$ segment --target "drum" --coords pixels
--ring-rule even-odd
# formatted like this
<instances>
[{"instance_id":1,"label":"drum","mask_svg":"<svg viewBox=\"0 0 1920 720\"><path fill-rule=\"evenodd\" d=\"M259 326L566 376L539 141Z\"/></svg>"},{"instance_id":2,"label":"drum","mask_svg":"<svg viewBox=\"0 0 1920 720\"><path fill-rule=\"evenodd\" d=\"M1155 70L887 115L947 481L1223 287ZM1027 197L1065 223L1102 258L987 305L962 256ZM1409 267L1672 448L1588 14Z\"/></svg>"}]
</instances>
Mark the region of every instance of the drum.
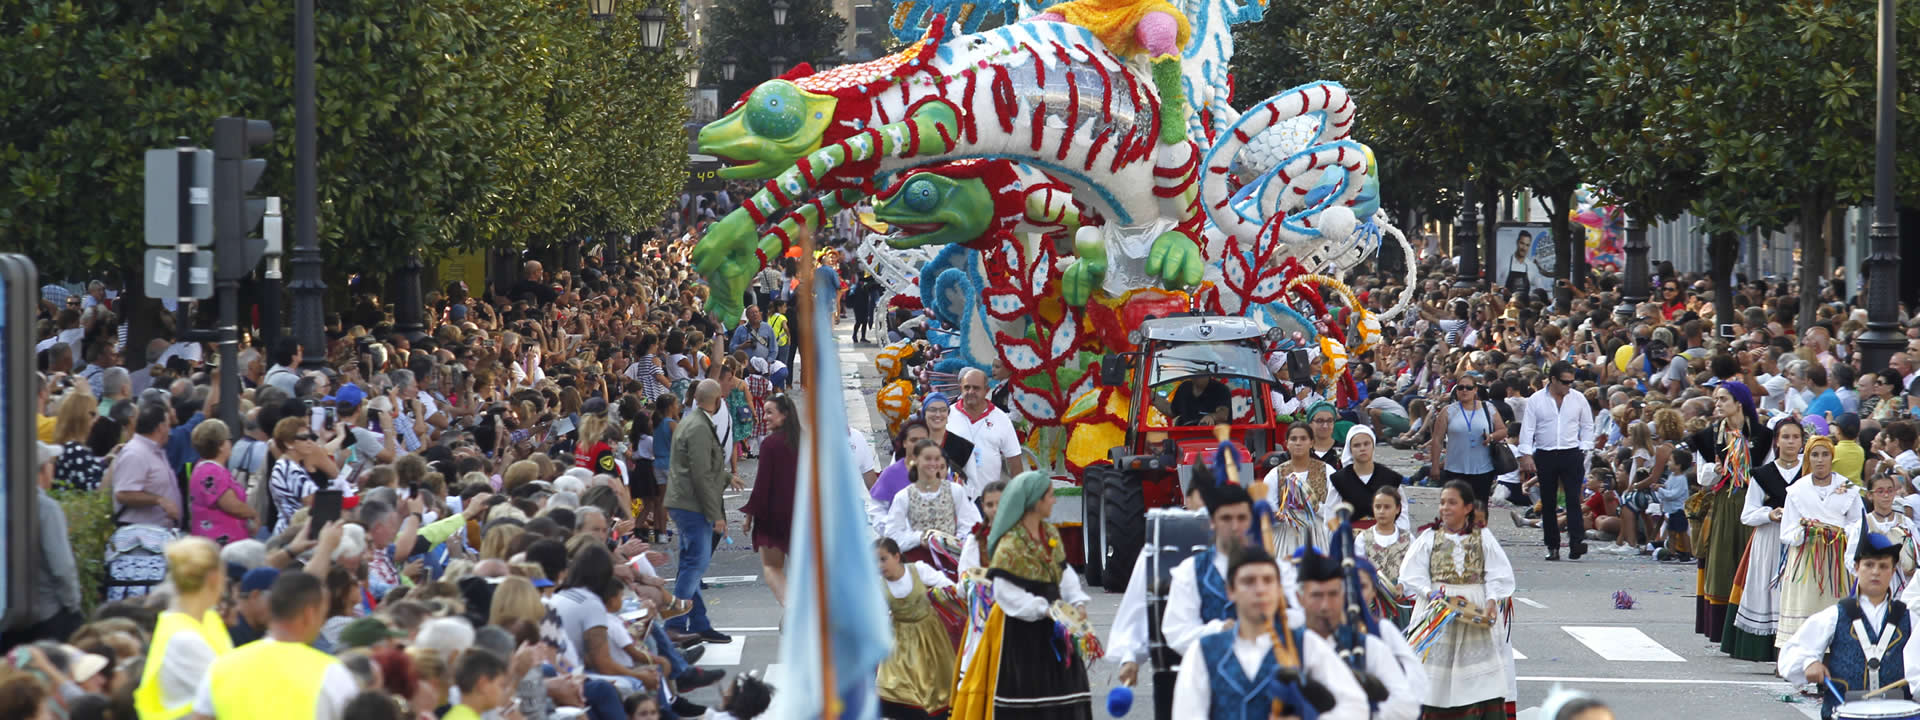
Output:
<instances>
[{"instance_id":1,"label":"drum","mask_svg":"<svg viewBox=\"0 0 1920 720\"><path fill-rule=\"evenodd\" d=\"M1160 624L1170 586L1171 570L1185 560L1206 549L1213 541L1209 519L1205 511L1170 508L1158 508L1147 512L1147 547L1142 549L1145 553L1148 599L1147 615L1150 660L1155 671L1170 673L1179 665L1178 650L1166 646Z\"/></svg>"},{"instance_id":2,"label":"drum","mask_svg":"<svg viewBox=\"0 0 1920 720\"><path fill-rule=\"evenodd\" d=\"M1853 720L1920 720L1920 703L1898 699L1870 699L1847 702L1835 709L1834 717L1838 719Z\"/></svg>"}]
</instances>

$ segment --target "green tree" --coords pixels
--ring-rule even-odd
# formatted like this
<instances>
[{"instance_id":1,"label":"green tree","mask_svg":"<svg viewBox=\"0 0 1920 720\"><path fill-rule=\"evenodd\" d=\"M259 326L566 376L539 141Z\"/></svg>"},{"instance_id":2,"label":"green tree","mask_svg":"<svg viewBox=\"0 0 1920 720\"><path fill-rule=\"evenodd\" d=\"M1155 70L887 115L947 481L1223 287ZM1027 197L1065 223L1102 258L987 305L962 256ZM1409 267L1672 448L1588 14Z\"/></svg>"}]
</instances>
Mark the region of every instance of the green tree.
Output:
<instances>
[{"instance_id":1,"label":"green tree","mask_svg":"<svg viewBox=\"0 0 1920 720\"><path fill-rule=\"evenodd\" d=\"M815 63L839 55L839 41L846 29L847 20L835 14L828 0L786 0L789 4L786 26L774 26L773 0L740 0L714 5L702 54L702 77L713 78L719 89L722 113L737 98L761 83L779 74L773 67L772 58L784 58L787 68L803 62ZM733 82L726 81L721 70L727 58L736 60L736 73Z\"/></svg>"},{"instance_id":2,"label":"green tree","mask_svg":"<svg viewBox=\"0 0 1920 720\"><path fill-rule=\"evenodd\" d=\"M416 252L540 242L594 229L648 227L673 198L683 168L684 61L670 52L640 50L631 18L616 22L608 36L587 19L585 3L558 5L525 0L435 0L400 4L345 0L322 6L316 16L319 230L330 274L383 273ZM0 247L29 252L51 278L130 267L141 243L142 150L170 145L177 135L207 146L214 117L237 114L270 120L276 128L262 193L292 195L291 1L242 5L220 0L188 0L163 7L122 1L87 5L61 0L15 0L0 7L0 156L9 173L0 187ZM669 3L669 42L684 42Z\"/></svg>"}]
</instances>

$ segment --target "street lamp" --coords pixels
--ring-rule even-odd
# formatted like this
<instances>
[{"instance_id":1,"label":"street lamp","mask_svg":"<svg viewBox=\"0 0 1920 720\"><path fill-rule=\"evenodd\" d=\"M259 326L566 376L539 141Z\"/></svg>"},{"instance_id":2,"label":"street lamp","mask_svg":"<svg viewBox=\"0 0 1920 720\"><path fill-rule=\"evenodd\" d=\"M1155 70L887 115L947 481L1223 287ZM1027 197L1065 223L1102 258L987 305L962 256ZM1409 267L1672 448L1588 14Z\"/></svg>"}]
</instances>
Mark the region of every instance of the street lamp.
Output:
<instances>
[{"instance_id":1,"label":"street lamp","mask_svg":"<svg viewBox=\"0 0 1920 720\"><path fill-rule=\"evenodd\" d=\"M772 70L772 76L778 77L784 74L788 68L787 59L783 56L774 56L770 59Z\"/></svg>"},{"instance_id":2,"label":"street lamp","mask_svg":"<svg viewBox=\"0 0 1920 720\"><path fill-rule=\"evenodd\" d=\"M784 27L787 23L790 6L786 0L775 0L772 4L773 22L776 27Z\"/></svg>"},{"instance_id":3,"label":"street lamp","mask_svg":"<svg viewBox=\"0 0 1920 720\"><path fill-rule=\"evenodd\" d=\"M1896 97L1896 17L1894 0L1880 0L1878 12L1878 49L1875 189L1873 221L1869 233L1870 252L1867 258L1867 331L1860 336L1862 371L1873 372L1889 367L1891 357L1907 345L1898 325L1900 242L1897 213L1895 135L1897 128Z\"/></svg>"},{"instance_id":4,"label":"street lamp","mask_svg":"<svg viewBox=\"0 0 1920 720\"><path fill-rule=\"evenodd\" d=\"M591 18L604 23L610 21L614 16L617 8L618 0L588 0Z\"/></svg>"},{"instance_id":5,"label":"street lamp","mask_svg":"<svg viewBox=\"0 0 1920 720\"><path fill-rule=\"evenodd\" d=\"M656 7L649 7L640 11L637 16L640 28L641 44L645 49L656 50L664 47L664 38L667 25L667 17L665 13ZM611 2L615 0L597 0L597 1Z\"/></svg>"},{"instance_id":6,"label":"street lamp","mask_svg":"<svg viewBox=\"0 0 1920 720\"><path fill-rule=\"evenodd\" d=\"M723 80L730 83L735 80L738 67L738 62L736 56L728 55L723 60L720 69Z\"/></svg>"}]
</instances>

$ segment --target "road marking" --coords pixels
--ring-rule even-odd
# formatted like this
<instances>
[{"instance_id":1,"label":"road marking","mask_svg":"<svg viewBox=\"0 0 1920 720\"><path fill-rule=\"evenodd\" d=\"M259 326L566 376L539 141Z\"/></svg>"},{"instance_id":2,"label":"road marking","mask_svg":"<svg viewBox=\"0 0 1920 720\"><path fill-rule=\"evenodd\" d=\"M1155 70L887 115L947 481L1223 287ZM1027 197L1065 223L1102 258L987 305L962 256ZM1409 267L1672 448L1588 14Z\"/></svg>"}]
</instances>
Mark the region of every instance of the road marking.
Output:
<instances>
[{"instance_id":1,"label":"road marking","mask_svg":"<svg viewBox=\"0 0 1920 720\"><path fill-rule=\"evenodd\" d=\"M709 576L703 578L704 582L711 588L716 588L737 585L749 584L755 582L759 576L755 575L743 575L741 576Z\"/></svg>"},{"instance_id":2,"label":"road marking","mask_svg":"<svg viewBox=\"0 0 1920 720\"><path fill-rule=\"evenodd\" d=\"M1546 605L1524 597L1514 597L1515 600L1520 603L1536 609L1547 609Z\"/></svg>"},{"instance_id":3,"label":"road marking","mask_svg":"<svg viewBox=\"0 0 1920 720\"><path fill-rule=\"evenodd\" d=\"M1626 627L1586 626L1563 626L1562 629L1605 659L1611 661L1653 662L1685 662L1684 658L1665 648L1636 628Z\"/></svg>"},{"instance_id":4,"label":"road marking","mask_svg":"<svg viewBox=\"0 0 1920 720\"><path fill-rule=\"evenodd\" d=\"M735 666L740 664L744 648L745 638L735 638L733 642L722 644L707 643L705 652L699 665L706 666Z\"/></svg>"},{"instance_id":5,"label":"road marking","mask_svg":"<svg viewBox=\"0 0 1920 720\"><path fill-rule=\"evenodd\" d=\"M729 627L715 628L720 632L728 634L761 633L779 632L778 626L770 626L768 627Z\"/></svg>"},{"instance_id":6,"label":"road marking","mask_svg":"<svg viewBox=\"0 0 1920 720\"><path fill-rule=\"evenodd\" d=\"M1746 686L1779 688L1783 690L1789 689L1783 681L1705 680L1670 678L1599 678L1560 676L1518 676L1516 681L1527 682L1550 682L1600 684L1673 684Z\"/></svg>"},{"instance_id":7,"label":"road marking","mask_svg":"<svg viewBox=\"0 0 1920 720\"><path fill-rule=\"evenodd\" d=\"M1510 648L1512 652L1512 656L1514 660L1526 660L1528 657L1515 648Z\"/></svg>"}]
</instances>

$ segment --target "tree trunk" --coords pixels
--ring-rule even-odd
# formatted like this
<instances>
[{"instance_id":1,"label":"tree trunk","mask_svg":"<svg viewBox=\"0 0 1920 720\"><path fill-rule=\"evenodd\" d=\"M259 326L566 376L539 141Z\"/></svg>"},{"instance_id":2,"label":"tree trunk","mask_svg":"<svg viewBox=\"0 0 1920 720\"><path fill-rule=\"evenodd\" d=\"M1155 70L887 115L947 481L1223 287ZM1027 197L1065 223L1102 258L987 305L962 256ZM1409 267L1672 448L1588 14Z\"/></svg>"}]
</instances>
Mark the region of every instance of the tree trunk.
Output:
<instances>
[{"instance_id":1,"label":"tree trunk","mask_svg":"<svg viewBox=\"0 0 1920 720\"><path fill-rule=\"evenodd\" d=\"M1719 325L1731 322L1734 316L1732 276L1737 259L1741 235L1733 232L1716 232L1710 238L1711 277L1714 295L1714 326L1709 330L1717 335Z\"/></svg>"},{"instance_id":2,"label":"tree trunk","mask_svg":"<svg viewBox=\"0 0 1920 720\"><path fill-rule=\"evenodd\" d=\"M1803 195L1800 204L1799 222L1801 229L1801 260L1799 284L1799 299L1795 322L1797 334L1804 334L1814 321L1815 310L1819 303L1820 283L1827 273L1828 245L1825 232L1826 217L1831 201L1828 196L1816 189Z\"/></svg>"},{"instance_id":3,"label":"tree trunk","mask_svg":"<svg viewBox=\"0 0 1920 720\"><path fill-rule=\"evenodd\" d=\"M1482 220L1479 226L1482 258L1482 276L1490 287L1497 287L1501 281L1494 274L1498 258L1496 243L1496 237L1499 224L1499 213L1500 189L1497 183L1489 179L1481 179L1479 189L1480 213Z\"/></svg>"},{"instance_id":4,"label":"tree trunk","mask_svg":"<svg viewBox=\"0 0 1920 720\"><path fill-rule=\"evenodd\" d=\"M1569 213L1573 198L1575 184L1569 184L1536 190L1539 194L1539 199L1547 210L1551 234L1555 241L1555 251L1560 263L1560 275L1571 288L1585 288L1586 282L1585 242L1574 238ZM1553 294L1558 312L1567 313L1571 311L1571 292L1562 292L1556 285Z\"/></svg>"}]
</instances>

